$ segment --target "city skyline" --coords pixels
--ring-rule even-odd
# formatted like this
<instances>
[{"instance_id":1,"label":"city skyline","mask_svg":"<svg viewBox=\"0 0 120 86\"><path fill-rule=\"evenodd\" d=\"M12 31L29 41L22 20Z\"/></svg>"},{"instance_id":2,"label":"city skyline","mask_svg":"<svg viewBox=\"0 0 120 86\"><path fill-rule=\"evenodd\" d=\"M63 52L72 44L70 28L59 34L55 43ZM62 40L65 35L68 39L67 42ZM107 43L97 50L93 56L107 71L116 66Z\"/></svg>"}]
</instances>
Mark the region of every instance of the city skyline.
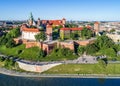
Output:
<instances>
[{"instance_id":1,"label":"city skyline","mask_svg":"<svg viewBox=\"0 0 120 86\"><path fill-rule=\"evenodd\" d=\"M66 18L68 20L72 20L89 21L105 21L103 20L110 21L119 21L120 19L120 13L119 11L120 7L119 5L120 1L118 0L1 0L0 5L1 12L0 15L0 20L27 20L29 17L30 12L32 12L35 20L37 20L38 16L41 19L59 19Z\"/></svg>"}]
</instances>

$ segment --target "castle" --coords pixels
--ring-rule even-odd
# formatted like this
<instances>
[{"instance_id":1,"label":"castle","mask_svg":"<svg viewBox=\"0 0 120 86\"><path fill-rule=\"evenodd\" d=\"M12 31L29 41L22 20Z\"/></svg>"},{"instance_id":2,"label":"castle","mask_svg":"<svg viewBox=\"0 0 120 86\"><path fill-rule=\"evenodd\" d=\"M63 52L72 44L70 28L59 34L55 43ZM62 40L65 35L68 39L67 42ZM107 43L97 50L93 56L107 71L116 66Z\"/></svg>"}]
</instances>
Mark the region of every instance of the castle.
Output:
<instances>
[{"instance_id":1,"label":"castle","mask_svg":"<svg viewBox=\"0 0 120 86\"><path fill-rule=\"evenodd\" d=\"M22 24L21 28L20 28L22 36L21 34L21 38L17 39L13 39L17 42L15 43L22 43L26 45L26 48L28 48L36 46L40 47L40 48L48 54L52 51L55 46L60 46L66 48L70 48L68 49L74 50L75 45L78 45L85 46L94 42L95 39L83 40L85 41L77 40L65 41L61 42L56 40L52 40L53 27L56 26L61 26L64 28L60 28L60 34L62 34L66 35L71 34L71 32L77 31L81 31L83 28L84 27L76 28L67 28L65 27L66 21L66 19L64 18L61 20L40 20L40 19L39 17L37 21L35 21L32 14L31 12L30 17L27 23L26 24ZM35 35L41 32L42 31L44 31L47 37L47 41L46 39L42 44L42 46L40 46L41 44L40 42L36 42ZM87 25L86 27L91 30L97 34L98 34L100 29L99 24L100 23L96 22L94 24L94 28L90 27L92 26Z\"/></svg>"},{"instance_id":2,"label":"castle","mask_svg":"<svg viewBox=\"0 0 120 86\"><path fill-rule=\"evenodd\" d=\"M40 20L40 19L39 17L37 21L35 21L31 12L30 17L27 23L28 24L24 24L21 26L22 38L22 39L31 40L35 41L36 40L34 36L43 30L45 30L47 36L47 40L50 41L52 41L52 27L55 26L60 26L60 25L64 27L65 23L66 23L66 19L64 18L61 20Z\"/></svg>"}]
</instances>

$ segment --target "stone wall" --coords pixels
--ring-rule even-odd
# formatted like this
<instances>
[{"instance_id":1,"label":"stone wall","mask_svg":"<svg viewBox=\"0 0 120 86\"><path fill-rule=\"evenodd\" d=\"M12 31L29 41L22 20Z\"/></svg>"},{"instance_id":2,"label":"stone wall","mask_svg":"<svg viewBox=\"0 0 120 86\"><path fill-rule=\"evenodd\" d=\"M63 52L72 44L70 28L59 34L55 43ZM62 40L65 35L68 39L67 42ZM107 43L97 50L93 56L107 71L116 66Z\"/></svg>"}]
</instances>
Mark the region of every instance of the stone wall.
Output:
<instances>
[{"instance_id":1,"label":"stone wall","mask_svg":"<svg viewBox=\"0 0 120 86\"><path fill-rule=\"evenodd\" d=\"M86 45L94 43L96 39L89 39L87 40L82 40L84 41L81 40L75 41L75 45L76 44L83 46L88 46Z\"/></svg>"},{"instance_id":2,"label":"stone wall","mask_svg":"<svg viewBox=\"0 0 120 86\"><path fill-rule=\"evenodd\" d=\"M71 42L58 42L57 45L58 47L67 48L71 50L74 50L74 42L73 41Z\"/></svg>"},{"instance_id":3,"label":"stone wall","mask_svg":"<svg viewBox=\"0 0 120 86\"><path fill-rule=\"evenodd\" d=\"M35 72L39 72L40 73L45 71L49 69L58 65L61 65L63 63L54 63L48 64L38 65L34 65L22 62L18 61L17 62L19 66L19 68L20 68L26 71Z\"/></svg>"}]
</instances>

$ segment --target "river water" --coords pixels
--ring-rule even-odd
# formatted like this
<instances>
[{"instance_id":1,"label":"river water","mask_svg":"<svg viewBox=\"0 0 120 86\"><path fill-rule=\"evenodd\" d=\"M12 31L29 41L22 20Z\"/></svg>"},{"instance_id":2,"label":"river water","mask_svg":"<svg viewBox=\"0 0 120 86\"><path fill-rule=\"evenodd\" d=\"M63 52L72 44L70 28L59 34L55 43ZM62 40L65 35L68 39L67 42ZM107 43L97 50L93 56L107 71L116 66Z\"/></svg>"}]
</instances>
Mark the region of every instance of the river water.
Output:
<instances>
[{"instance_id":1,"label":"river water","mask_svg":"<svg viewBox=\"0 0 120 86\"><path fill-rule=\"evenodd\" d=\"M111 78L110 80L110 78L106 79L102 78L101 79L95 78L36 78L20 77L11 76L0 74L0 86L120 86L120 79L116 78L115 80L115 78Z\"/></svg>"}]
</instances>

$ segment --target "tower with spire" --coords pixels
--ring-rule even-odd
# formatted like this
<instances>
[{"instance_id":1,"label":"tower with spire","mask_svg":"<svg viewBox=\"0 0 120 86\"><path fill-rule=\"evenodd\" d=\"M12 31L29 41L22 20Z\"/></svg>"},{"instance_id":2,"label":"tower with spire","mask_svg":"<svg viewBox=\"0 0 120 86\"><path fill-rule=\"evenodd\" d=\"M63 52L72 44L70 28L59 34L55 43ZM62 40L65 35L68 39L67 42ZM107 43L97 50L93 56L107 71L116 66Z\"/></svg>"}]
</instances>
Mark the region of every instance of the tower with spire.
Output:
<instances>
[{"instance_id":1,"label":"tower with spire","mask_svg":"<svg viewBox=\"0 0 120 86\"><path fill-rule=\"evenodd\" d=\"M30 16L28 22L29 26L35 26L36 25L34 19L33 14L32 16L32 12L31 11Z\"/></svg>"}]
</instances>

